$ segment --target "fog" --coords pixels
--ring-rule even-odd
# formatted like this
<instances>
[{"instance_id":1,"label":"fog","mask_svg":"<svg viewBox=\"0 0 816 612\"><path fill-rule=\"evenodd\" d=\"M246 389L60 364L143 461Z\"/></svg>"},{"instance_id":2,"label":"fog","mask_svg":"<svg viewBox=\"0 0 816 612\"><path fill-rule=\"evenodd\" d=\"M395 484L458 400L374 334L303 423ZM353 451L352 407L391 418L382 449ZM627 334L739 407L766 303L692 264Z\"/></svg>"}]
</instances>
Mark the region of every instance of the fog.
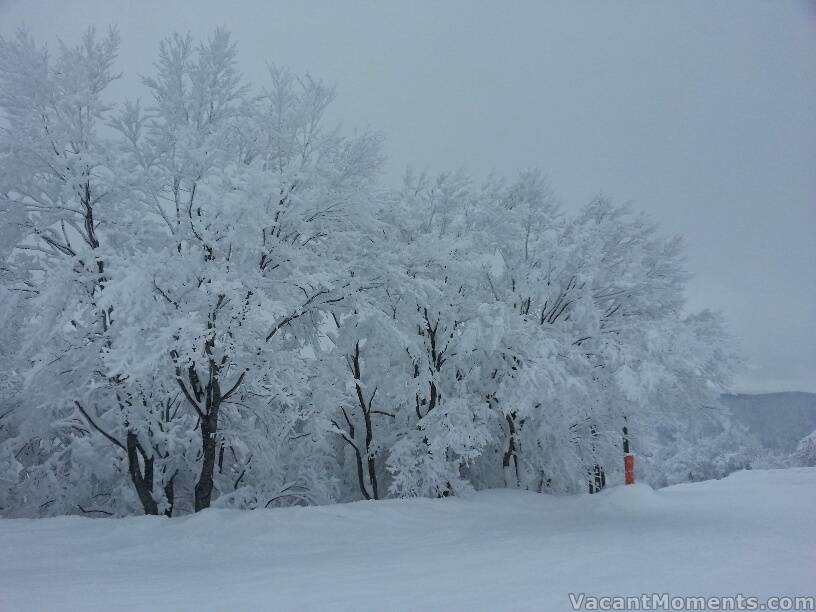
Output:
<instances>
[{"instance_id":1,"label":"fog","mask_svg":"<svg viewBox=\"0 0 816 612\"><path fill-rule=\"evenodd\" d=\"M262 80L267 61L308 72L337 85L336 119L350 129L370 128L386 134L386 179L397 182L406 167L434 170L466 168L478 179L492 171L509 176L522 168L541 167L566 208L575 208L601 193L645 211L659 221L664 231L686 236L690 272L689 309L710 307L724 311L740 343L745 361L734 390L751 392L791 389L816 391L816 59L816 11L809 2L627 3L589 2L416 2L396 4L375 2L312 3L187 1L161 2L0 0L0 35L7 36L24 22L38 39L74 41L88 25L119 25L123 42L119 65L126 76L114 87L114 96L143 96L137 75L150 72L158 40L176 30L204 37L218 25L227 25L238 41L247 76Z\"/></svg>"}]
</instances>

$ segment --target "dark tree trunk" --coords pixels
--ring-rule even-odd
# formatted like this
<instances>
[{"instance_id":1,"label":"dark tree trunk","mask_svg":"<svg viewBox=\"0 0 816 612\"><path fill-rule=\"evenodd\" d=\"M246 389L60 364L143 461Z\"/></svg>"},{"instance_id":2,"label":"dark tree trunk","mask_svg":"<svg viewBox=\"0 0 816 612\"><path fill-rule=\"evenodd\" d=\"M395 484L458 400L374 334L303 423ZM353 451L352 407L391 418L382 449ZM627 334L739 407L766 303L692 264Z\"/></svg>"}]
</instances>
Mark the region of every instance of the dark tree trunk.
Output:
<instances>
[{"instance_id":1,"label":"dark tree trunk","mask_svg":"<svg viewBox=\"0 0 816 612\"><path fill-rule=\"evenodd\" d=\"M361 454L358 448L355 445L353 448L355 453L356 467L357 471L358 483L361 493L366 500L373 499L366 487L365 480L363 463Z\"/></svg>"},{"instance_id":2,"label":"dark tree trunk","mask_svg":"<svg viewBox=\"0 0 816 612\"><path fill-rule=\"evenodd\" d=\"M589 493L591 494L599 492L605 487L606 481L604 467L597 463L596 462L589 474ZM597 428L593 425L591 427L591 437L592 453L594 457L596 454L596 443L598 436Z\"/></svg>"},{"instance_id":3,"label":"dark tree trunk","mask_svg":"<svg viewBox=\"0 0 816 612\"><path fill-rule=\"evenodd\" d=\"M378 485L375 466L375 460L373 456L368 456L368 470L369 480L371 484L372 488L372 493L373 499L379 499L378 489Z\"/></svg>"},{"instance_id":4,"label":"dark tree trunk","mask_svg":"<svg viewBox=\"0 0 816 612\"><path fill-rule=\"evenodd\" d=\"M622 429L623 438L622 443L623 441L623 451L624 455L629 454L630 452L629 434L628 429L628 419L624 415L624 425Z\"/></svg>"},{"instance_id":5,"label":"dark tree trunk","mask_svg":"<svg viewBox=\"0 0 816 612\"><path fill-rule=\"evenodd\" d=\"M128 465L130 476L146 515L158 515L158 505L152 494L153 484L153 458L148 458L141 449L136 434L128 431L126 439L126 448L128 460ZM139 457L140 453L142 457L143 469L140 464Z\"/></svg>"},{"instance_id":6,"label":"dark tree trunk","mask_svg":"<svg viewBox=\"0 0 816 612\"><path fill-rule=\"evenodd\" d=\"M376 394L376 387L370 398L366 400L363 392L360 356L360 344L357 340L350 362L351 372L354 378L357 401L362 414L365 430L365 436L362 447L355 437L355 428L344 408L343 412L348 427L348 434L351 438L345 438L346 442L351 445L355 453L358 482L361 493L365 499L379 499L378 482L376 471L376 461L371 449L374 436L374 429L371 415L373 409L372 405ZM370 485L370 493L365 482L366 476Z\"/></svg>"},{"instance_id":7,"label":"dark tree trunk","mask_svg":"<svg viewBox=\"0 0 816 612\"><path fill-rule=\"evenodd\" d=\"M502 466L503 464L506 485L512 485L516 487L520 486L517 451L518 451L516 436L517 428L515 413L505 415L505 417L508 428L508 438L507 447L503 455ZM510 470L512 462L513 475L514 483L508 482L508 474Z\"/></svg>"},{"instance_id":8,"label":"dark tree trunk","mask_svg":"<svg viewBox=\"0 0 816 612\"><path fill-rule=\"evenodd\" d=\"M590 475L589 488L589 493L591 494L600 492L606 486L605 469L600 465L596 463Z\"/></svg>"},{"instance_id":9,"label":"dark tree trunk","mask_svg":"<svg viewBox=\"0 0 816 612\"><path fill-rule=\"evenodd\" d=\"M213 478L217 452L217 440L219 403L211 404L207 415L201 419L202 453L202 463L199 478L194 489L194 508L196 512L210 507L213 488Z\"/></svg>"},{"instance_id":10,"label":"dark tree trunk","mask_svg":"<svg viewBox=\"0 0 816 612\"><path fill-rule=\"evenodd\" d=\"M356 390L359 404L360 404L364 418L365 430L365 449L367 457L367 468L369 481L371 485L373 499L379 499L375 460L371 450L374 434L371 415L373 396L366 402L363 395L363 391L360 385L359 346L359 341L356 346L356 351L354 359L354 364L356 380Z\"/></svg>"}]
</instances>

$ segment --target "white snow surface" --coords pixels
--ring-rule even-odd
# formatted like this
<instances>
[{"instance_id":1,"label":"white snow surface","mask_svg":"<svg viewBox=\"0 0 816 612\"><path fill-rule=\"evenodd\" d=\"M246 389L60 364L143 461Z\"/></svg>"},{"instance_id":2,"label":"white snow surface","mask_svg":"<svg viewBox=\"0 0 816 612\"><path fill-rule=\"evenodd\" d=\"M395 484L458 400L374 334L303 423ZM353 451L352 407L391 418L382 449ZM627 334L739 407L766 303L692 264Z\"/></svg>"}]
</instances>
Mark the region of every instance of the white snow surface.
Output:
<instances>
[{"instance_id":1,"label":"white snow surface","mask_svg":"<svg viewBox=\"0 0 816 612\"><path fill-rule=\"evenodd\" d=\"M615 487L595 496L555 497L511 490L483 491L466 498L399 500L255 511L210 510L183 518L138 517L122 519L57 518L36 520L0 519L0 608L3 612L64 610L77 611L408 610L570 610L568 592L623 596L660 591L678 595L804 595L816 592L816 468L739 472L723 480L679 485L656 491L644 485Z\"/></svg>"}]
</instances>

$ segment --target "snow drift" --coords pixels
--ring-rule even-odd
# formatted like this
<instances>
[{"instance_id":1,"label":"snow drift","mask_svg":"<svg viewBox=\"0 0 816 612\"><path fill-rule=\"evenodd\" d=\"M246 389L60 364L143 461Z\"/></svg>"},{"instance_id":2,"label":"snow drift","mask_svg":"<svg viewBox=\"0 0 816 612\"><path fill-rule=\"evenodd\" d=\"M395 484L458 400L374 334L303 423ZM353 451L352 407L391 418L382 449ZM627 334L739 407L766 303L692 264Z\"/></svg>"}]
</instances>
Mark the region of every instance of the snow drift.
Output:
<instances>
[{"instance_id":1,"label":"snow drift","mask_svg":"<svg viewBox=\"0 0 816 612\"><path fill-rule=\"evenodd\" d=\"M812 594L816 572L814 504L816 500L816 468L741 472L719 481L679 485L656 491L644 485L612 488L594 496L555 497L511 490L482 491L467 498L397 500L247 512L211 509L185 518L142 517L97 520L77 517L0 520L0 607L3 611L214 610L569 610L569 592L599 595L636 595L649 592L668 592L674 595L724 595L740 593L758 596Z\"/></svg>"}]
</instances>

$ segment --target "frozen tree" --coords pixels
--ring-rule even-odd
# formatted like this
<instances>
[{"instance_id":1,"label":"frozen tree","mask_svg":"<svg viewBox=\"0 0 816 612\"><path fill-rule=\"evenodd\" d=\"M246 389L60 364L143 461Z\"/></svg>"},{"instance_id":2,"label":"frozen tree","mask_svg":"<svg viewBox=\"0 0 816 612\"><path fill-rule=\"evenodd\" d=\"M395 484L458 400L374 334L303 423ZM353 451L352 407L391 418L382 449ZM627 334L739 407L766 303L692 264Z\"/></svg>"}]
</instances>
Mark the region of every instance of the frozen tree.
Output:
<instances>
[{"instance_id":1,"label":"frozen tree","mask_svg":"<svg viewBox=\"0 0 816 612\"><path fill-rule=\"evenodd\" d=\"M132 134L132 158L144 160L145 186L134 190L145 214L153 213L155 232L145 266L124 272L120 286L123 293L139 285L143 307L152 313L151 327L144 329L147 313L133 315L131 328L123 331L122 370L132 368L127 359L147 343L155 359L144 364L144 375L169 367L185 402L197 421L201 442L199 474L194 487L194 510L209 507L223 456L248 463L248 450L240 460L236 449L244 446L244 430L254 420L244 412L250 397L280 398L277 405L299 410L308 369L303 357L326 313L350 293L361 290L343 259L354 229L354 214L377 171L379 160L377 140L367 135L349 139L322 127L322 116L333 92L315 80L272 69L269 88L256 96L248 96L236 68L236 50L227 33L219 30L210 40L195 48L189 38L175 37L162 43L157 77L146 79L155 101L145 118L134 115L122 120L123 131Z\"/></svg>"},{"instance_id":2,"label":"frozen tree","mask_svg":"<svg viewBox=\"0 0 816 612\"><path fill-rule=\"evenodd\" d=\"M113 118L99 100L116 48L115 34L98 44L90 32L78 50L63 48L61 61L86 78L69 81L83 95L76 119L59 107L70 92L59 90L64 71L47 67L47 56L24 34L3 46L8 89L3 102L11 124L4 167L4 211L26 222L15 251L7 258L20 288L30 290L43 312L29 319L32 342L46 347L34 353L35 368L28 373L50 381L39 385L43 402L33 411L51 427L60 418L74 446L96 438L123 459L145 512L173 512L174 481L191 484L194 510L210 506L217 473L231 472L231 487L244 483L251 463L265 462L242 436L259 425L245 411L300 409L304 396L304 350L313 340L324 310L360 288L342 259L354 231L354 215L380 164L377 139L366 134L350 139L322 126L321 117L334 93L317 81L273 69L268 90L250 96L235 67L236 51L226 32L220 31L199 46L178 35L162 43L155 77L144 79L155 103L144 111L134 102ZM28 72L54 81L33 86L13 69L21 57L45 67ZM106 117L120 135L114 142L100 141L94 125ZM287 435L298 435L302 419L285 417ZM116 195L107 221L97 209ZM48 94L42 111L37 104L41 90Z\"/></svg>"},{"instance_id":3,"label":"frozen tree","mask_svg":"<svg viewBox=\"0 0 816 612\"><path fill-rule=\"evenodd\" d=\"M816 433L815 431L801 440L793 454L793 460L796 465L807 467L816 466Z\"/></svg>"},{"instance_id":4,"label":"frozen tree","mask_svg":"<svg viewBox=\"0 0 816 612\"><path fill-rule=\"evenodd\" d=\"M118 34L112 30L101 41L91 28L75 48L61 43L54 58L23 30L13 39L0 41L0 101L6 126L1 135L0 209L4 220L4 283L8 289L26 294L25 308L34 315L21 321L27 325L24 352L32 366L26 370L27 388L20 403L29 408L19 419L17 456L24 458L30 469L25 478L35 495L43 496L42 506L59 505L66 489L54 477L54 472L80 471L82 453L73 452L86 443L91 424L71 417L93 395L105 405L111 398L102 389L116 387L116 383L100 376L99 357L107 344L111 312L99 303L107 278L106 264L117 248L105 240L106 231L115 232L119 191L109 142L100 135L110 109L103 96L106 88L116 77L112 70L118 46ZM81 479L83 483L106 479L87 461L83 463L92 472ZM58 469L40 462L59 462ZM60 506L63 511L75 508Z\"/></svg>"},{"instance_id":5,"label":"frozen tree","mask_svg":"<svg viewBox=\"0 0 816 612\"><path fill-rule=\"evenodd\" d=\"M486 343L493 324L489 313L481 309L474 299L481 267L470 259L473 245L464 225L464 214L472 196L470 182L463 173L453 173L435 177L408 175L403 186L386 212L392 244L399 244L399 256L388 292L392 316L401 322L403 349L408 358L407 365L399 374L409 393L395 424L400 428L387 460L392 493L402 495L447 495L471 487L462 470L481 453L489 436L487 406L473 382L480 375L478 343L483 339Z\"/></svg>"}]
</instances>

